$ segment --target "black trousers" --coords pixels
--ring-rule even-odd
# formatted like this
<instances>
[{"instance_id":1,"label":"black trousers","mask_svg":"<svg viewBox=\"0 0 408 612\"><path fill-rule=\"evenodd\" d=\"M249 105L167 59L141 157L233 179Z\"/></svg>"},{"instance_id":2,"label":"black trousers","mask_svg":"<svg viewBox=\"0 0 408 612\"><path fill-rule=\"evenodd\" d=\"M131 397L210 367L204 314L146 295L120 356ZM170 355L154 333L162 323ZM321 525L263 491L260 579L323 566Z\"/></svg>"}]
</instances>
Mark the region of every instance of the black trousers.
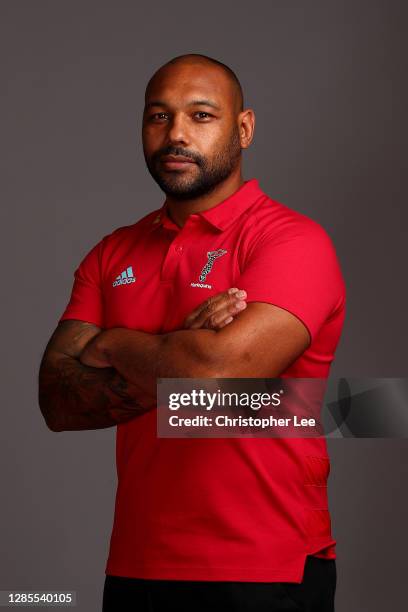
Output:
<instances>
[{"instance_id":1,"label":"black trousers","mask_svg":"<svg viewBox=\"0 0 408 612\"><path fill-rule=\"evenodd\" d=\"M103 594L103 612L165 612L170 611L187 612L204 612L218 610L236 612L334 612L334 602L337 578L336 561L308 556L306 562L303 583L277 582L254 582L153 580L131 578L106 575Z\"/></svg>"}]
</instances>

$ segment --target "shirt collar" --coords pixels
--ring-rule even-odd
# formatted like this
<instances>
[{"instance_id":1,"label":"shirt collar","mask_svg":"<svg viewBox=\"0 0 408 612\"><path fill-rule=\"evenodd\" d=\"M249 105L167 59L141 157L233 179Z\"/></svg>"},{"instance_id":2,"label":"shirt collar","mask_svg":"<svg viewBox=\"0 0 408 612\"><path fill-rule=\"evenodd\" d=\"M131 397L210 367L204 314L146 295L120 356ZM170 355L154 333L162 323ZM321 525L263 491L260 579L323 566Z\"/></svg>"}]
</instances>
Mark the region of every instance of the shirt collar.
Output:
<instances>
[{"instance_id":1,"label":"shirt collar","mask_svg":"<svg viewBox=\"0 0 408 612\"><path fill-rule=\"evenodd\" d=\"M230 225L252 205L260 196L264 195L256 178L253 178L244 182L234 193L211 208L207 210L195 214L195 216L201 217L219 231L223 231ZM166 202L163 205L158 211L152 222L152 228L163 226L169 229L177 230L181 229L169 218Z\"/></svg>"}]
</instances>

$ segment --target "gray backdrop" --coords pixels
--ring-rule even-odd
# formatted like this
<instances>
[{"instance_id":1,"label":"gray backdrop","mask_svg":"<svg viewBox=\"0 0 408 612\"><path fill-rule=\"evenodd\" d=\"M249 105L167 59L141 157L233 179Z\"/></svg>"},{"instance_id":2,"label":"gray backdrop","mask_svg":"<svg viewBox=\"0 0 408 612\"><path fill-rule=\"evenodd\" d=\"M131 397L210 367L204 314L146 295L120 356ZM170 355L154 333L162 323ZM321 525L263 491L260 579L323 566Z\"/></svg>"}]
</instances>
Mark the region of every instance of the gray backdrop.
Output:
<instances>
[{"instance_id":1,"label":"gray backdrop","mask_svg":"<svg viewBox=\"0 0 408 612\"><path fill-rule=\"evenodd\" d=\"M116 227L131 223L163 203L163 195L145 168L139 131L145 84L156 68L176 54L199 51L224 61L236 71L245 89L246 105L255 108L257 120L254 144L245 154L245 178L258 177L262 188L272 197L320 222L334 240L348 288L348 312L343 335L331 373L335 376L406 377L407 305L405 234L408 220L405 141L406 113L406 10L402 1L237 1L175 2L0 1L2 192L2 328L3 362L1 457L2 479L0 589L76 589L79 611L100 611L106 557L112 523L116 476L114 464L114 428L97 431L52 433L46 427L37 404L37 371L43 349L69 298L75 267L90 247ZM337 612L381 612L387 607L397 609L406 599L406 536L408 440L349 439L328 441L332 463L329 492L338 559Z\"/></svg>"}]
</instances>

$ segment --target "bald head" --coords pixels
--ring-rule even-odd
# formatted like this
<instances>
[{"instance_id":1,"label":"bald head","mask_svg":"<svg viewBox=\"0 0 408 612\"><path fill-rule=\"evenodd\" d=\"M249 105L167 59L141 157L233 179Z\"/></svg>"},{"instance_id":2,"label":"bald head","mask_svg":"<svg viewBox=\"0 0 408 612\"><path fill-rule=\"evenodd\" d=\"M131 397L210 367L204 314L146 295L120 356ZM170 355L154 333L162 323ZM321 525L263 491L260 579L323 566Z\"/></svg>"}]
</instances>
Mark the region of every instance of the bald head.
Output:
<instances>
[{"instance_id":1,"label":"bald head","mask_svg":"<svg viewBox=\"0 0 408 612\"><path fill-rule=\"evenodd\" d=\"M237 114L242 112L244 103L243 92L240 82L233 70L223 63L211 57L201 54L185 54L175 57L164 64L153 74L148 83L146 89L146 98L149 92L156 80L162 76L170 67L179 65L196 66L198 70L205 71L206 68L218 71L221 76L226 79L230 87L234 110Z\"/></svg>"}]
</instances>

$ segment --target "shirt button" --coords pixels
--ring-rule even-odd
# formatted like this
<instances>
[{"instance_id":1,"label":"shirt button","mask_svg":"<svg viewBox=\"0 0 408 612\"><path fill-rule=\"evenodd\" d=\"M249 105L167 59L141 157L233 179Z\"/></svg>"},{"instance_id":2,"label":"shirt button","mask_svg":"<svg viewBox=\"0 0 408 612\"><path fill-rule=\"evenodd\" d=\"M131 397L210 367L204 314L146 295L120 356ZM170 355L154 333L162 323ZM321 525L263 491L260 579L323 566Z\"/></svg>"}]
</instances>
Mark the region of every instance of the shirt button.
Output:
<instances>
[{"instance_id":1,"label":"shirt button","mask_svg":"<svg viewBox=\"0 0 408 612\"><path fill-rule=\"evenodd\" d=\"M178 244L175 248L175 251L178 253L182 253L183 251L183 246L179 245Z\"/></svg>"}]
</instances>

